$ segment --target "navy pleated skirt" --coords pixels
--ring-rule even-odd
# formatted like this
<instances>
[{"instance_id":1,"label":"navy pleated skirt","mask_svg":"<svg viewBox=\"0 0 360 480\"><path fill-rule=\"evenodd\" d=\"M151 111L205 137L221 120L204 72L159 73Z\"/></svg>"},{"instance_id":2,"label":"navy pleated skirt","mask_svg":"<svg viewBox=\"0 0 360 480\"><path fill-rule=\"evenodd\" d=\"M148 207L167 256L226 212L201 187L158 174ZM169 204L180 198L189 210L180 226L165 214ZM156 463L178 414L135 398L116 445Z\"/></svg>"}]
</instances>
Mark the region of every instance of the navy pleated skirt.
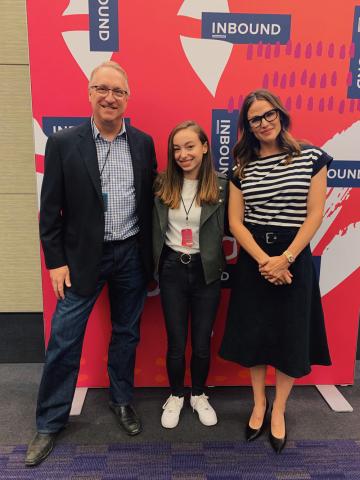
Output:
<instances>
[{"instance_id":1,"label":"navy pleated skirt","mask_svg":"<svg viewBox=\"0 0 360 480\"><path fill-rule=\"evenodd\" d=\"M310 373L312 365L330 365L331 363L326 336L320 291L309 245L298 256L290 269L293 275L292 284L276 286L263 278L259 272L257 262L241 248L232 280L232 289L224 335L219 353L222 358L238 363L246 367L261 365L270 365L292 377L298 378ZM297 230L278 227L256 227L251 228L254 238L263 250L271 256L280 255L289 245L296 234Z\"/></svg>"}]
</instances>

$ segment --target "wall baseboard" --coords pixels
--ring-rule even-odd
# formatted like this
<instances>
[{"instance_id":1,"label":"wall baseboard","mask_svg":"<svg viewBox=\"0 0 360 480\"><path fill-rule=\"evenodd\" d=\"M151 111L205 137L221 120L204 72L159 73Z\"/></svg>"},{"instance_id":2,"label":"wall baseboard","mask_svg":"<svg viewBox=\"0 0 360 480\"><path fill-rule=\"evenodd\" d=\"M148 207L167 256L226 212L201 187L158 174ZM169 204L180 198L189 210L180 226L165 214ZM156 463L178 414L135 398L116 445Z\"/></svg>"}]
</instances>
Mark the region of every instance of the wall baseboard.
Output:
<instances>
[{"instance_id":1,"label":"wall baseboard","mask_svg":"<svg viewBox=\"0 0 360 480\"><path fill-rule=\"evenodd\" d=\"M44 340L43 314L41 313L0 313L0 363L43 363L45 351Z\"/></svg>"}]
</instances>

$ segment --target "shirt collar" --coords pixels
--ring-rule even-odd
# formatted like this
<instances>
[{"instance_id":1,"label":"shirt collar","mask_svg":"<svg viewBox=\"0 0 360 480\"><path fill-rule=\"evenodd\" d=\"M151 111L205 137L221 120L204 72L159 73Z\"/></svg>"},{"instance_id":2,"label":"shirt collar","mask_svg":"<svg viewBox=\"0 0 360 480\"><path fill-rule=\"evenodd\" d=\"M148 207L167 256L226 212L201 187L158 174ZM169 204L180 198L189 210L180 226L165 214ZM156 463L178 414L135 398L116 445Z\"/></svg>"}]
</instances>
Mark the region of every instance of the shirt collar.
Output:
<instances>
[{"instance_id":1,"label":"shirt collar","mask_svg":"<svg viewBox=\"0 0 360 480\"><path fill-rule=\"evenodd\" d=\"M94 121L94 119L95 118L91 117L91 124L93 136L94 140L95 140L98 138L103 138L100 133ZM120 131L115 138L117 138L123 135L124 133L126 137L126 129L125 120L123 119L122 123L122 127Z\"/></svg>"}]
</instances>

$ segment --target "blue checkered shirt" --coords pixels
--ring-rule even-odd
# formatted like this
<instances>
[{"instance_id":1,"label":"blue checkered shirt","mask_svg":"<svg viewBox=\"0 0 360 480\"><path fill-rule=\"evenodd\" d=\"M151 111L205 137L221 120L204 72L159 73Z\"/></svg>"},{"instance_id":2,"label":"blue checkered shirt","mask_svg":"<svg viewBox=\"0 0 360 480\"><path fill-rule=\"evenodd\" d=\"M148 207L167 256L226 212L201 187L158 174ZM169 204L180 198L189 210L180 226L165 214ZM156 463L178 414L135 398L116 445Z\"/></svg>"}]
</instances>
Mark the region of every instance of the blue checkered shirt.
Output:
<instances>
[{"instance_id":1,"label":"blue checkered shirt","mask_svg":"<svg viewBox=\"0 0 360 480\"><path fill-rule=\"evenodd\" d=\"M134 180L133 169L130 150L126 134L125 122L123 120L123 125L121 130L115 139L111 142L103 138L92 119L92 130L97 152L102 191L106 206L105 211L105 228L104 241L123 240L138 233L139 229L136 208Z\"/></svg>"}]
</instances>

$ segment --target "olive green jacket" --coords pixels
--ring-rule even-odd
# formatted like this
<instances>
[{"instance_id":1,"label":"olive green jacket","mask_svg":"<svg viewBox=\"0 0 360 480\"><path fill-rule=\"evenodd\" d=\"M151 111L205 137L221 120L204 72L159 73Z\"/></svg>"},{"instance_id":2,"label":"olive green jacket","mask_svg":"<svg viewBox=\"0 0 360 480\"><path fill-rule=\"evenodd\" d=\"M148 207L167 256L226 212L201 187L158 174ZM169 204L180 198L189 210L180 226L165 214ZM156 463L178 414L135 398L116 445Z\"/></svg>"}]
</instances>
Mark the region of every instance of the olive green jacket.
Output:
<instances>
[{"instance_id":1,"label":"olive green jacket","mask_svg":"<svg viewBox=\"0 0 360 480\"><path fill-rule=\"evenodd\" d=\"M225 214L228 194L228 182L225 175L218 173L219 199L217 204L203 204L201 209L199 237L200 253L206 283L208 284L220 278L225 265L225 260L222 245L222 240L224 233ZM163 204L159 198L155 196L153 212L153 250L155 269L156 274L158 271L159 263L162 250L165 244L165 238L168 222L168 207Z\"/></svg>"}]
</instances>

